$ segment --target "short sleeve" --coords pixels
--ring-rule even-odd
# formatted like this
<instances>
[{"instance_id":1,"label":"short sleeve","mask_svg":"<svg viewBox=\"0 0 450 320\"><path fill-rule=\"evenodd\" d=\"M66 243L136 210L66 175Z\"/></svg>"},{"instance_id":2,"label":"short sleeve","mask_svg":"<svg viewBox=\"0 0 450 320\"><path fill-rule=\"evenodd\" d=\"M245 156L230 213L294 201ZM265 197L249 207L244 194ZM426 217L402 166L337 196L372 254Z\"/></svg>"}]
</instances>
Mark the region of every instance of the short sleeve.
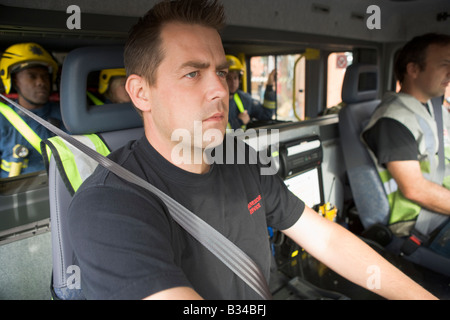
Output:
<instances>
[{"instance_id":1,"label":"short sleeve","mask_svg":"<svg viewBox=\"0 0 450 320\"><path fill-rule=\"evenodd\" d=\"M378 163L383 166L390 161L397 161L418 160L418 150L417 143L413 135L403 124L396 120L388 118L382 118L371 128L363 134L363 137L369 147L374 153L378 160Z\"/></svg>"},{"instance_id":2,"label":"short sleeve","mask_svg":"<svg viewBox=\"0 0 450 320\"><path fill-rule=\"evenodd\" d=\"M87 188L76 194L71 204L69 212L70 237L81 272L81 279L82 289L87 299L142 299L152 294L168 288L179 286L190 286L183 272L174 262L174 254L170 244L171 227L167 217L158 205L156 200L150 201L131 191L103 186L98 186L91 188Z\"/></svg>"},{"instance_id":3,"label":"short sleeve","mask_svg":"<svg viewBox=\"0 0 450 320\"><path fill-rule=\"evenodd\" d=\"M261 178L263 189L265 194L267 210L267 221L268 225L279 230L284 230L292 226L299 219L305 208L305 203L291 192L287 187L282 179L277 175L262 175Z\"/></svg>"}]
</instances>

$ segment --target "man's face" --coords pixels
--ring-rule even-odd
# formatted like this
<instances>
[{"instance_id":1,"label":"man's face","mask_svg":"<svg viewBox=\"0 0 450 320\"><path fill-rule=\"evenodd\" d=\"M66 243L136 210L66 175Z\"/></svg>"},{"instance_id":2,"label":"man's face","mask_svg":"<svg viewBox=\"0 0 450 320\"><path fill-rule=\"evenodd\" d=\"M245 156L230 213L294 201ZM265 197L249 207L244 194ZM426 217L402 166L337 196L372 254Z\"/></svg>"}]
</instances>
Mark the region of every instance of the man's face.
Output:
<instances>
[{"instance_id":1,"label":"man's face","mask_svg":"<svg viewBox=\"0 0 450 320\"><path fill-rule=\"evenodd\" d=\"M227 78L227 82L229 89L229 91L230 95L235 93L238 90L240 81L240 73L237 71L230 71L228 74Z\"/></svg>"},{"instance_id":2,"label":"man's face","mask_svg":"<svg viewBox=\"0 0 450 320\"><path fill-rule=\"evenodd\" d=\"M211 146L209 142L194 141L194 125L197 139L199 131L198 126L202 128L201 134L210 129L220 130L221 137L217 144L221 143L228 119L228 90L226 79L228 67L220 36L216 30L198 25L189 25L177 23L169 23L164 26L161 35L164 57L157 70L155 85L149 87L151 108L150 115L146 117L149 121L149 139L154 138L173 146L180 143L171 139L172 133L178 129L189 132L192 138L190 146L202 147Z\"/></svg>"},{"instance_id":3,"label":"man's face","mask_svg":"<svg viewBox=\"0 0 450 320\"><path fill-rule=\"evenodd\" d=\"M430 45L427 49L426 53L425 66L424 70L420 71L416 79L417 86L422 92L425 101L431 98L444 95L446 88L450 81L450 45L444 46L434 45Z\"/></svg>"},{"instance_id":4,"label":"man's face","mask_svg":"<svg viewBox=\"0 0 450 320\"><path fill-rule=\"evenodd\" d=\"M31 68L24 69L20 71L15 74L15 84L18 90L19 94L19 101L21 96L31 103L36 107L40 107L48 101L50 93L51 85L50 75L47 68L43 67L29 67Z\"/></svg>"}]
</instances>

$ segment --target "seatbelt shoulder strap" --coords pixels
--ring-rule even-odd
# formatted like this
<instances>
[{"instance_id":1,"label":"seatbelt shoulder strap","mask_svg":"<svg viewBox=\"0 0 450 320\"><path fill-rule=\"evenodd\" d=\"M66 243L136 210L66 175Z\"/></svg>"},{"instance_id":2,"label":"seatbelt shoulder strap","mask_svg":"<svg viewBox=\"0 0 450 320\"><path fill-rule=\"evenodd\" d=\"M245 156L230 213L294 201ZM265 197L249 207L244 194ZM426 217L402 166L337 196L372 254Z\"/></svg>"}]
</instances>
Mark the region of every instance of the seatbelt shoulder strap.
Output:
<instances>
[{"instance_id":1,"label":"seatbelt shoulder strap","mask_svg":"<svg viewBox=\"0 0 450 320\"><path fill-rule=\"evenodd\" d=\"M439 160L437 171L437 176L443 177L445 170L445 161L444 138L443 115L443 106L442 108L443 97L432 98L431 102L437 126L438 139L439 143L438 152L438 162Z\"/></svg>"}]
</instances>

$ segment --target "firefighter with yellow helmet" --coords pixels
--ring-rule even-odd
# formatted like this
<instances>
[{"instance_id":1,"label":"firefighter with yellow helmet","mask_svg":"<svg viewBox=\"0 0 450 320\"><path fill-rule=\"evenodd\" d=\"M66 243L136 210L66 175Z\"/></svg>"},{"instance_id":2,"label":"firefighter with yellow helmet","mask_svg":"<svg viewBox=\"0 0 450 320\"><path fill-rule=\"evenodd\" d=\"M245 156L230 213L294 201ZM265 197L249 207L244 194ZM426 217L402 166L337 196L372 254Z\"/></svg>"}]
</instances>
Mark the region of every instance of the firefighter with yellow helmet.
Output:
<instances>
[{"instance_id":1,"label":"firefighter with yellow helmet","mask_svg":"<svg viewBox=\"0 0 450 320\"><path fill-rule=\"evenodd\" d=\"M105 103L124 103L132 101L125 89L126 76L126 72L124 68L117 68L115 69L105 69L101 71L99 78L99 93L105 97Z\"/></svg>"},{"instance_id":2,"label":"firefighter with yellow helmet","mask_svg":"<svg viewBox=\"0 0 450 320\"><path fill-rule=\"evenodd\" d=\"M19 43L9 47L2 53L0 61L0 75L6 94L11 94L14 90L17 94L17 102L27 109L64 130L59 105L49 101L52 86L57 77L58 64L43 47L35 43ZM32 119L26 116L14 107L0 102L0 150L1 166L0 177L4 178L37 171L45 169L40 149L41 139L46 139L54 135L51 132Z\"/></svg>"},{"instance_id":3,"label":"firefighter with yellow helmet","mask_svg":"<svg viewBox=\"0 0 450 320\"><path fill-rule=\"evenodd\" d=\"M275 110L275 105L276 95L273 88L275 73L274 69L270 74L268 79L264 96L264 103L262 104L257 100L253 99L251 95L239 89L240 83L240 78L243 74L244 68L239 59L231 55L227 55L226 58L229 64L229 72L227 76L227 81L230 95L229 108L229 120L228 127L232 129L246 129L250 122L256 120L271 120Z\"/></svg>"}]
</instances>

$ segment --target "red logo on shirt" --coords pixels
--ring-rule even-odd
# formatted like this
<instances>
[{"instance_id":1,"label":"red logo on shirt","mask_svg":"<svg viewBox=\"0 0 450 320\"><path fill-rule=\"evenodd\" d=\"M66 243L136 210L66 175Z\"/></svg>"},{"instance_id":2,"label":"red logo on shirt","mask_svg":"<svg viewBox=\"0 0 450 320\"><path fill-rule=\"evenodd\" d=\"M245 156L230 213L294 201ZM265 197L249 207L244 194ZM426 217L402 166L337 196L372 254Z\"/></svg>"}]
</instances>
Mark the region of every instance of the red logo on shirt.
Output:
<instances>
[{"instance_id":1,"label":"red logo on shirt","mask_svg":"<svg viewBox=\"0 0 450 320\"><path fill-rule=\"evenodd\" d=\"M250 214L252 214L260 208L261 208L260 199L261 201L261 195L258 195L256 198L248 203L248 209Z\"/></svg>"}]
</instances>

